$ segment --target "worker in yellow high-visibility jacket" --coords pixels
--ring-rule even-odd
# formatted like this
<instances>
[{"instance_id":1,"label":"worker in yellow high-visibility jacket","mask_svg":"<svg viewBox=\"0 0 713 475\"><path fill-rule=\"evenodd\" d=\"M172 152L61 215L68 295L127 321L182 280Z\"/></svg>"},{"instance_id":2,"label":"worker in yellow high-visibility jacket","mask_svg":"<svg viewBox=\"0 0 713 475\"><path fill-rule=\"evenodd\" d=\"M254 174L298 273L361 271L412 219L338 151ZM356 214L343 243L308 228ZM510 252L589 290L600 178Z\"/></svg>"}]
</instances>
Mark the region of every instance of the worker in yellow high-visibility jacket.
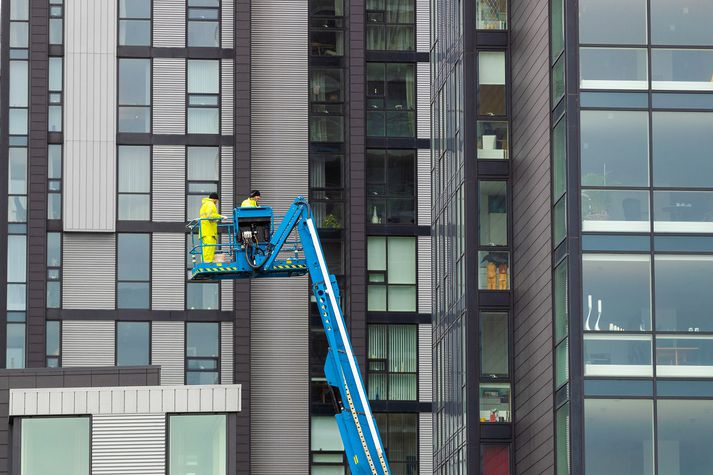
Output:
<instances>
[{"instance_id":1,"label":"worker in yellow high-visibility jacket","mask_svg":"<svg viewBox=\"0 0 713 475\"><path fill-rule=\"evenodd\" d=\"M212 262L213 260L216 247L218 231L217 221L224 219L226 218L219 214L217 206L220 196L216 193L211 193L208 198L203 198L200 211L202 244L202 252L203 262Z\"/></svg>"},{"instance_id":2,"label":"worker in yellow high-visibility jacket","mask_svg":"<svg viewBox=\"0 0 713 475\"><path fill-rule=\"evenodd\" d=\"M259 202L261 198L261 195L259 190L253 190L248 198L244 200L241 204L242 209L243 208L250 207L257 207L259 206Z\"/></svg>"}]
</instances>

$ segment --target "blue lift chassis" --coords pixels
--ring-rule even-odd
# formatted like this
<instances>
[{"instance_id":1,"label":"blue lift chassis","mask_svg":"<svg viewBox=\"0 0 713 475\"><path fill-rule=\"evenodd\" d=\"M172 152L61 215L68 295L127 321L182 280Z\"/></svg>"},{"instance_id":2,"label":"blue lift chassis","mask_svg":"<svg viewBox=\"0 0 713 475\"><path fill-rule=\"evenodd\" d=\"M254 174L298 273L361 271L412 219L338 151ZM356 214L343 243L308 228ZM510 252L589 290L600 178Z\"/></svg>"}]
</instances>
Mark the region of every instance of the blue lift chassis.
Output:
<instances>
[{"instance_id":1,"label":"blue lift chassis","mask_svg":"<svg viewBox=\"0 0 713 475\"><path fill-rule=\"evenodd\" d=\"M334 276L329 273L309 204L302 196L294 200L279 226L274 232L273 212L270 207L234 208L232 222L218 224L226 242L215 244L216 258L211 263L197 262L197 256L202 254L203 246L199 220L191 222L193 268L191 272L192 279L199 280L287 277L309 274L329 347L325 368L326 381L338 391L340 412L335 415L352 475L387 475L391 473L376 422L372 412L339 304L339 290ZM296 229L298 239L289 240Z\"/></svg>"}]
</instances>

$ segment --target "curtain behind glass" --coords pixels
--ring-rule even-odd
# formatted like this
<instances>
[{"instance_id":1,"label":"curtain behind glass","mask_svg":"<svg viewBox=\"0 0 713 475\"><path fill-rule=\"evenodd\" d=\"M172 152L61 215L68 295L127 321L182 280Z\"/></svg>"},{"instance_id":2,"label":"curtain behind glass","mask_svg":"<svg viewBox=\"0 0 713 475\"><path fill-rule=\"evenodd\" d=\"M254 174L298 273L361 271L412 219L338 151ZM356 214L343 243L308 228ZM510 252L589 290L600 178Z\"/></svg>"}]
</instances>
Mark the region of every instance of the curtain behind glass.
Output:
<instances>
[{"instance_id":1,"label":"curtain behind glass","mask_svg":"<svg viewBox=\"0 0 713 475\"><path fill-rule=\"evenodd\" d=\"M196 94L219 94L219 60L188 60L188 93Z\"/></svg>"},{"instance_id":2,"label":"curtain behind glass","mask_svg":"<svg viewBox=\"0 0 713 475\"><path fill-rule=\"evenodd\" d=\"M143 146L119 146L119 192L150 193L150 168L149 147Z\"/></svg>"},{"instance_id":3,"label":"curtain behind glass","mask_svg":"<svg viewBox=\"0 0 713 475\"><path fill-rule=\"evenodd\" d=\"M417 327L414 325L391 325L389 328L389 348L388 369L390 374L389 379L389 400L416 400L416 368L417 364L416 349L416 331Z\"/></svg>"}]
</instances>

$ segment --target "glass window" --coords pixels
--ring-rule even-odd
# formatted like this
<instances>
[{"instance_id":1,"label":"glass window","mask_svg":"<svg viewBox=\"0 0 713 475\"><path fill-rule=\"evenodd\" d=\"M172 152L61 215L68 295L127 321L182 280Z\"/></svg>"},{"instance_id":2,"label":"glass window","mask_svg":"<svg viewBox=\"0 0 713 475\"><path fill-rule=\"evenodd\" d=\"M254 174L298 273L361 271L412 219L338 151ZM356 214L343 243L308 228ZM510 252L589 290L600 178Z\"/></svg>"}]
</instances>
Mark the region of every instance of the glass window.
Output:
<instances>
[{"instance_id":1,"label":"glass window","mask_svg":"<svg viewBox=\"0 0 713 475\"><path fill-rule=\"evenodd\" d=\"M476 28L483 30L502 30L507 29L507 0L477 0L476 7Z\"/></svg>"},{"instance_id":2,"label":"glass window","mask_svg":"<svg viewBox=\"0 0 713 475\"><path fill-rule=\"evenodd\" d=\"M408 400L415 401L417 397L417 333L418 327L414 325L368 325L368 354L367 358L368 376L368 391L370 400Z\"/></svg>"},{"instance_id":3,"label":"glass window","mask_svg":"<svg viewBox=\"0 0 713 475\"><path fill-rule=\"evenodd\" d=\"M336 189L343 188L343 166L344 156L340 154L318 153L310 154L310 172L309 176L311 189Z\"/></svg>"},{"instance_id":4,"label":"glass window","mask_svg":"<svg viewBox=\"0 0 713 475\"><path fill-rule=\"evenodd\" d=\"M53 232L47 232L47 267L61 267L61 233Z\"/></svg>"},{"instance_id":5,"label":"glass window","mask_svg":"<svg viewBox=\"0 0 713 475\"><path fill-rule=\"evenodd\" d=\"M505 83L506 73L505 52L500 52L482 51L478 53L478 95L479 101L478 115L489 115L502 116L506 115L506 88Z\"/></svg>"},{"instance_id":6,"label":"glass window","mask_svg":"<svg viewBox=\"0 0 713 475\"><path fill-rule=\"evenodd\" d=\"M710 449L710 441L713 436L713 401L707 400L658 400L657 405L657 434L658 468L660 474L706 475L713 464L713 453Z\"/></svg>"},{"instance_id":7,"label":"glass window","mask_svg":"<svg viewBox=\"0 0 713 475\"><path fill-rule=\"evenodd\" d=\"M481 251L479 254L479 290L510 290L510 285L509 252L505 251Z\"/></svg>"},{"instance_id":8,"label":"glass window","mask_svg":"<svg viewBox=\"0 0 713 475\"><path fill-rule=\"evenodd\" d=\"M621 400L587 399L584 404L585 414L584 426L585 432L585 474L606 474L625 473L629 475L654 475L653 446L653 402L649 400Z\"/></svg>"},{"instance_id":9,"label":"glass window","mask_svg":"<svg viewBox=\"0 0 713 475\"><path fill-rule=\"evenodd\" d=\"M214 414L202 414L200 415L170 415L168 420L169 438L169 475L227 475L226 465L227 461L227 419L226 415Z\"/></svg>"},{"instance_id":10,"label":"glass window","mask_svg":"<svg viewBox=\"0 0 713 475\"><path fill-rule=\"evenodd\" d=\"M507 181L479 181L479 222L480 242L481 246L506 246L508 242L508 224Z\"/></svg>"},{"instance_id":11,"label":"glass window","mask_svg":"<svg viewBox=\"0 0 713 475\"><path fill-rule=\"evenodd\" d=\"M118 220L150 220L151 160L150 155L150 146L118 146L118 155L119 178L118 187Z\"/></svg>"},{"instance_id":12,"label":"glass window","mask_svg":"<svg viewBox=\"0 0 713 475\"><path fill-rule=\"evenodd\" d=\"M552 92L551 90L552 98L552 105L555 106L564 95L566 86L565 79L565 58L560 58L555 64L552 71Z\"/></svg>"},{"instance_id":13,"label":"glass window","mask_svg":"<svg viewBox=\"0 0 713 475\"><path fill-rule=\"evenodd\" d=\"M88 475L90 459L90 419L86 417L35 417L31 418L23 418L21 424L21 440L20 455L21 475L29 475L64 474Z\"/></svg>"},{"instance_id":14,"label":"glass window","mask_svg":"<svg viewBox=\"0 0 713 475\"><path fill-rule=\"evenodd\" d=\"M186 307L190 310L197 310L201 309L206 310L219 310L219 283L188 282L186 289Z\"/></svg>"},{"instance_id":15,"label":"glass window","mask_svg":"<svg viewBox=\"0 0 713 475\"><path fill-rule=\"evenodd\" d=\"M621 190L602 190L584 189L581 196L582 216L582 231L587 232L650 232L649 193L645 191Z\"/></svg>"},{"instance_id":16,"label":"glass window","mask_svg":"<svg viewBox=\"0 0 713 475\"><path fill-rule=\"evenodd\" d=\"M188 78L188 133L207 134L219 134L219 100L220 78L220 65L218 60L187 60Z\"/></svg>"},{"instance_id":17,"label":"glass window","mask_svg":"<svg viewBox=\"0 0 713 475\"><path fill-rule=\"evenodd\" d=\"M647 43L647 0L628 0L624 2L613 0L580 0L579 5L579 44L629 44L642 45Z\"/></svg>"},{"instance_id":18,"label":"glass window","mask_svg":"<svg viewBox=\"0 0 713 475\"><path fill-rule=\"evenodd\" d=\"M711 79L713 72L713 50L689 49L652 49L651 57L652 65L652 90L698 90L713 91L713 83Z\"/></svg>"},{"instance_id":19,"label":"glass window","mask_svg":"<svg viewBox=\"0 0 713 475\"><path fill-rule=\"evenodd\" d=\"M555 347L555 387L559 388L569 381L569 341L567 337Z\"/></svg>"},{"instance_id":20,"label":"glass window","mask_svg":"<svg viewBox=\"0 0 713 475\"><path fill-rule=\"evenodd\" d=\"M477 121L477 159L509 159L508 133L508 121Z\"/></svg>"},{"instance_id":21,"label":"glass window","mask_svg":"<svg viewBox=\"0 0 713 475\"><path fill-rule=\"evenodd\" d=\"M556 463L556 473L559 475L569 475L570 471L570 453L571 449L570 442L570 424L569 403L568 403L556 410L556 447L555 451Z\"/></svg>"},{"instance_id":22,"label":"glass window","mask_svg":"<svg viewBox=\"0 0 713 475\"><path fill-rule=\"evenodd\" d=\"M367 136L415 137L416 129L416 118L415 114L416 98L415 65L411 63L367 63Z\"/></svg>"},{"instance_id":23,"label":"glass window","mask_svg":"<svg viewBox=\"0 0 713 475\"><path fill-rule=\"evenodd\" d=\"M672 45L713 45L713 31L710 27L713 22L713 11L707 1L701 0L651 0L651 38L652 44Z\"/></svg>"},{"instance_id":24,"label":"glass window","mask_svg":"<svg viewBox=\"0 0 713 475\"><path fill-rule=\"evenodd\" d=\"M367 249L368 263L368 311L416 312L416 239L412 237L383 237L369 236Z\"/></svg>"},{"instance_id":25,"label":"glass window","mask_svg":"<svg viewBox=\"0 0 713 475\"><path fill-rule=\"evenodd\" d=\"M219 0L188 0L187 46L192 47L220 47L219 9L220 5Z\"/></svg>"},{"instance_id":26,"label":"glass window","mask_svg":"<svg viewBox=\"0 0 713 475\"><path fill-rule=\"evenodd\" d=\"M555 341L558 342L568 334L568 278L567 274L568 270L568 263L566 259L555 268L553 290L555 326Z\"/></svg>"},{"instance_id":27,"label":"glass window","mask_svg":"<svg viewBox=\"0 0 713 475\"><path fill-rule=\"evenodd\" d=\"M367 15L367 50L375 50L407 51L415 49L415 0L368 0L366 5Z\"/></svg>"},{"instance_id":28,"label":"glass window","mask_svg":"<svg viewBox=\"0 0 713 475\"><path fill-rule=\"evenodd\" d=\"M311 69L311 82L310 90L311 96L310 98L311 102L322 102L331 103L344 101L344 97L343 70L334 68L324 68L316 67Z\"/></svg>"},{"instance_id":29,"label":"glass window","mask_svg":"<svg viewBox=\"0 0 713 475\"><path fill-rule=\"evenodd\" d=\"M559 243L565 239L567 232L567 220L566 209L567 203L566 196L564 196L554 205L553 216L553 241L555 246L559 245Z\"/></svg>"},{"instance_id":30,"label":"glass window","mask_svg":"<svg viewBox=\"0 0 713 475\"><path fill-rule=\"evenodd\" d=\"M47 367L60 367L61 323L58 321L52 321L48 320L46 323L46 361Z\"/></svg>"},{"instance_id":31,"label":"glass window","mask_svg":"<svg viewBox=\"0 0 713 475\"><path fill-rule=\"evenodd\" d=\"M149 322L117 322L116 335L116 366L141 366L150 364L150 356L149 352L150 344L150 326Z\"/></svg>"},{"instance_id":32,"label":"glass window","mask_svg":"<svg viewBox=\"0 0 713 475\"><path fill-rule=\"evenodd\" d=\"M599 254L583 254L582 259L582 269L583 289L582 308L585 331L624 331L631 332L651 330L651 264L649 255Z\"/></svg>"},{"instance_id":33,"label":"glass window","mask_svg":"<svg viewBox=\"0 0 713 475\"><path fill-rule=\"evenodd\" d=\"M391 469L394 474L410 474L419 475L419 452L418 419L418 413L374 413Z\"/></svg>"},{"instance_id":34,"label":"glass window","mask_svg":"<svg viewBox=\"0 0 713 475\"><path fill-rule=\"evenodd\" d=\"M481 475L510 475L510 446L506 444L483 444L481 447Z\"/></svg>"},{"instance_id":35,"label":"glass window","mask_svg":"<svg viewBox=\"0 0 713 475\"><path fill-rule=\"evenodd\" d=\"M339 452L344 450L336 419L332 416L323 416L313 415L310 419L310 424L311 428L310 435L310 447L312 452Z\"/></svg>"},{"instance_id":36,"label":"glass window","mask_svg":"<svg viewBox=\"0 0 713 475\"><path fill-rule=\"evenodd\" d=\"M312 56L331 57L341 57L344 53L344 43L343 20L340 18L313 18L310 24L310 50Z\"/></svg>"},{"instance_id":37,"label":"glass window","mask_svg":"<svg viewBox=\"0 0 713 475\"><path fill-rule=\"evenodd\" d=\"M508 357L509 349L508 326L508 314L503 312L484 312L480 314L480 330L481 376L488 378L500 378L507 377L509 373L509 361Z\"/></svg>"},{"instance_id":38,"label":"glass window","mask_svg":"<svg viewBox=\"0 0 713 475\"><path fill-rule=\"evenodd\" d=\"M710 317L710 310L713 306L713 256L656 255L655 260L655 284L656 322L658 331L713 331L713 321Z\"/></svg>"},{"instance_id":39,"label":"glass window","mask_svg":"<svg viewBox=\"0 0 713 475\"><path fill-rule=\"evenodd\" d=\"M649 121L647 112L629 111L581 111L581 178L583 186L648 186L649 140Z\"/></svg>"},{"instance_id":40,"label":"glass window","mask_svg":"<svg viewBox=\"0 0 713 475\"><path fill-rule=\"evenodd\" d=\"M27 194L27 148L21 148L11 147L9 150L9 174L8 193L12 195L23 195Z\"/></svg>"},{"instance_id":41,"label":"glass window","mask_svg":"<svg viewBox=\"0 0 713 475\"><path fill-rule=\"evenodd\" d=\"M580 48L580 88L585 89L648 89L647 49L621 48Z\"/></svg>"},{"instance_id":42,"label":"glass window","mask_svg":"<svg viewBox=\"0 0 713 475\"><path fill-rule=\"evenodd\" d=\"M144 0L120 0L119 5L119 46L151 46L151 3Z\"/></svg>"},{"instance_id":43,"label":"glass window","mask_svg":"<svg viewBox=\"0 0 713 475\"><path fill-rule=\"evenodd\" d=\"M713 182L713 161L708 158L713 147L713 113L701 112L654 112L652 120L653 156L653 180L655 186L710 187Z\"/></svg>"},{"instance_id":44,"label":"glass window","mask_svg":"<svg viewBox=\"0 0 713 475\"><path fill-rule=\"evenodd\" d=\"M149 308L150 293L149 284L150 246L150 234L134 234L120 233L117 240L117 308Z\"/></svg>"},{"instance_id":45,"label":"glass window","mask_svg":"<svg viewBox=\"0 0 713 475\"><path fill-rule=\"evenodd\" d=\"M615 108L638 109L644 109L648 108L649 102L649 97L648 93L642 92L585 92L580 94L580 106L583 108ZM654 107L656 107L655 100Z\"/></svg>"},{"instance_id":46,"label":"glass window","mask_svg":"<svg viewBox=\"0 0 713 475\"><path fill-rule=\"evenodd\" d=\"M24 323L7 323L7 337L6 364L6 368L10 369L25 368L26 327ZM11 286L8 284L8 292L11 292ZM24 283L21 287L24 295ZM18 310L20 309L13 308L13 310ZM19 288L21 286L14 286ZM23 308L24 306L24 299L23 301Z\"/></svg>"},{"instance_id":47,"label":"glass window","mask_svg":"<svg viewBox=\"0 0 713 475\"><path fill-rule=\"evenodd\" d=\"M637 335L585 334L584 341L584 374L588 377L608 376L627 377L653 377L652 356L652 339L650 335Z\"/></svg>"},{"instance_id":48,"label":"glass window","mask_svg":"<svg viewBox=\"0 0 713 475\"><path fill-rule=\"evenodd\" d=\"M554 63L555 61L564 50L564 0L554 0L550 2L551 8L550 20L551 52L551 62Z\"/></svg>"},{"instance_id":49,"label":"glass window","mask_svg":"<svg viewBox=\"0 0 713 475\"><path fill-rule=\"evenodd\" d=\"M416 150L380 150L368 149L367 154L367 197L368 210L367 221L373 224L415 224L416 164Z\"/></svg>"},{"instance_id":50,"label":"glass window","mask_svg":"<svg viewBox=\"0 0 713 475\"><path fill-rule=\"evenodd\" d=\"M219 147L187 147L188 167L188 181L219 181Z\"/></svg>"},{"instance_id":51,"label":"glass window","mask_svg":"<svg viewBox=\"0 0 713 475\"><path fill-rule=\"evenodd\" d=\"M713 377L713 338L708 336L681 335L677 336L657 335L656 340L656 371L658 377L677 377L708 378ZM693 332L699 330L694 327Z\"/></svg>"},{"instance_id":52,"label":"glass window","mask_svg":"<svg viewBox=\"0 0 713 475\"><path fill-rule=\"evenodd\" d=\"M186 384L219 384L219 379L220 329L218 323L186 323Z\"/></svg>"},{"instance_id":53,"label":"glass window","mask_svg":"<svg viewBox=\"0 0 713 475\"><path fill-rule=\"evenodd\" d=\"M713 233L713 192L664 191L654 191L654 232L695 233Z\"/></svg>"},{"instance_id":54,"label":"glass window","mask_svg":"<svg viewBox=\"0 0 713 475\"><path fill-rule=\"evenodd\" d=\"M343 111L341 107L315 106L311 108L312 114L310 118L310 142L317 142L334 143L344 141L344 122Z\"/></svg>"},{"instance_id":55,"label":"glass window","mask_svg":"<svg viewBox=\"0 0 713 475\"><path fill-rule=\"evenodd\" d=\"M309 2L310 10L310 16L343 16L343 0L313 0Z\"/></svg>"},{"instance_id":56,"label":"glass window","mask_svg":"<svg viewBox=\"0 0 713 475\"><path fill-rule=\"evenodd\" d=\"M135 59L119 58L119 132L150 133L151 114L150 110L151 98L151 59Z\"/></svg>"},{"instance_id":57,"label":"glass window","mask_svg":"<svg viewBox=\"0 0 713 475\"><path fill-rule=\"evenodd\" d=\"M28 107L28 89L29 85L28 78L28 61L10 61L10 105L12 107Z\"/></svg>"},{"instance_id":58,"label":"glass window","mask_svg":"<svg viewBox=\"0 0 713 475\"><path fill-rule=\"evenodd\" d=\"M566 151L566 117L563 117L554 128L552 139L553 143L552 147L553 159L553 191L555 199L559 197L566 192L567 174Z\"/></svg>"},{"instance_id":59,"label":"glass window","mask_svg":"<svg viewBox=\"0 0 713 475\"><path fill-rule=\"evenodd\" d=\"M511 422L511 388L509 383L482 383L480 386L480 422L490 423L501 422Z\"/></svg>"}]
</instances>

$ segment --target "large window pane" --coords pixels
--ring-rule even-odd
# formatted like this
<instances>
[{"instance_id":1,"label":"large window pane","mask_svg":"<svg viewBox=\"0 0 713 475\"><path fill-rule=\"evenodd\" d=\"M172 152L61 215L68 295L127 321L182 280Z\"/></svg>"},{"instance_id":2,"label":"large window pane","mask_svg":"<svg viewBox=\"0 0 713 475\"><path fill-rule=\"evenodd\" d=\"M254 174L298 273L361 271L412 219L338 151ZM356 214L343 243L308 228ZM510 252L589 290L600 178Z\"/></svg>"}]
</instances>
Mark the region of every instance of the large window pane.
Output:
<instances>
[{"instance_id":1,"label":"large window pane","mask_svg":"<svg viewBox=\"0 0 713 475\"><path fill-rule=\"evenodd\" d=\"M653 151L653 180L655 186L710 187L713 182L713 162L710 158L710 153L713 148L713 113L697 112L654 112L652 125Z\"/></svg>"},{"instance_id":2,"label":"large window pane","mask_svg":"<svg viewBox=\"0 0 713 475\"><path fill-rule=\"evenodd\" d=\"M649 193L645 191L613 190L602 190L584 189L582 193L581 203L582 211L582 230L586 232L650 232L649 206Z\"/></svg>"},{"instance_id":3,"label":"large window pane","mask_svg":"<svg viewBox=\"0 0 713 475\"><path fill-rule=\"evenodd\" d=\"M620 111L581 111L581 178L583 186L648 186L649 139L648 112Z\"/></svg>"},{"instance_id":4,"label":"large window pane","mask_svg":"<svg viewBox=\"0 0 713 475\"><path fill-rule=\"evenodd\" d=\"M483 246L506 246L508 242L507 229L508 218L507 213L507 182L503 181L479 181L479 214L480 244Z\"/></svg>"},{"instance_id":5,"label":"large window pane","mask_svg":"<svg viewBox=\"0 0 713 475\"><path fill-rule=\"evenodd\" d=\"M707 475L713 465L713 453L710 442L713 438L713 401L695 400L658 400L657 405L657 437L658 465L660 474L683 475Z\"/></svg>"},{"instance_id":6,"label":"large window pane","mask_svg":"<svg viewBox=\"0 0 713 475\"><path fill-rule=\"evenodd\" d=\"M219 357L219 325L216 323L188 323L186 328L187 336L186 350L189 357Z\"/></svg>"},{"instance_id":7,"label":"large window pane","mask_svg":"<svg viewBox=\"0 0 713 475\"><path fill-rule=\"evenodd\" d=\"M505 79L506 75L505 58L505 52L487 52L483 51L478 54L478 92L479 104L478 113L481 115L491 115L502 116L506 114L506 94Z\"/></svg>"},{"instance_id":8,"label":"large window pane","mask_svg":"<svg viewBox=\"0 0 713 475\"><path fill-rule=\"evenodd\" d=\"M479 267L479 289L484 290L509 290L510 284L509 252L505 251L483 251L478 253Z\"/></svg>"},{"instance_id":9,"label":"large window pane","mask_svg":"<svg viewBox=\"0 0 713 475\"><path fill-rule=\"evenodd\" d=\"M219 94L219 61L215 60L188 60L188 94Z\"/></svg>"},{"instance_id":10,"label":"large window pane","mask_svg":"<svg viewBox=\"0 0 713 475\"><path fill-rule=\"evenodd\" d=\"M376 420L393 474L411 474L418 475L419 464L418 459L419 452L418 421L418 413L374 413Z\"/></svg>"},{"instance_id":11,"label":"large window pane","mask_svg":"<svg viewBox=\"0 0 713 475\"><path fill-rule=\"evenodd\" d=\"M479 412L480 422L494 423L497 422L511 422L511 388L509 383L484 383L480 385L480 407Z\"/></svg>"},{"instance_id":12,"label":"large window pane","mask_svg":"<svg viewBox=\"0 0 713 475\"><path fill-rule=\"evenodd\" d=\"M148 281L149 277L149 264L150 260L149 255L149 234L134 234L120 233L118 236L118 272L117 276L118 280Z\"/></svg>"},{"instance_id":13,"label":"large window pane","mask_svg":"<svg viewBox=\"0 0 713 475\"><path fill-rule=\"evenodd\" d=\"M478 121L477 126L477 159L509 159L508 132L508 121Z\"/></svg>"},{"instance_id":14,"label":"large window pane","mask_svg":"<svg viewBox=\"0 0 713 475\"><path fill-rule=\"evenodd\" d=\"M121 58L119 61L119 105L150 105L151 91L151 61L148 59L131 59Z\"/></svg>"},{"instance_id":15,"label":"large window pane","mask_svg":"<svg viewBox=\"0 0 713 475\"><path fill-rule=\"evenodd\" d=\"M314 452L338 452L344 450L336 419L332 416L321 416L313 415L310 419L310 449Z\"/></svg>"},{"instance_id":16,"label":"large window pane","mask_svg":"<svg viewBox=\"0 0 713 475\"><path fill-rule=\"evenodd\" d=\"M209 415L172 415L169 419L169 475L227 475L226 465L227 461L227 445L226 440L227 428L225 415Z\"/></svg>"},{"instance_id":17,"label":"large window pane","mask_svg":"<svg viewBox=\"0 0 713 475\"><path fill-rule=\"evenodd\" d=\"M188 133L195 134L219 134L219 126L220 116L218 108L203 108L189 107L188 112Z\"/></svg>"},{"instance_id":18,"label":"large window pane","mask_svg":"<svg viewBox=\"0 0 713 475\"><path fill-rule=\"evenodd\" d=\"M652 341L650 335L606 335L586 334L584 340L584 376L649 377L653 376L652 357Z\"/></svg>"},{"instance_id":19,"label":"large window pane","mask_svg":"<svg viewBox=\"0 0 713 475\"><path fill-rule=\"evenodd\" d=\"M563 117L553 129L552 137L553 169L552 175L553 185L553 193L555 199L559 198L566 191L567 175L566 144L566 117Z\"/></svg>"},{"instance_id":20,"label":"large window pane","mask_svg":"<svg viewBox=\"0 0 713 475\"><path fill-rule=\"evenodd\" d=\"M713 331L713 321L710 317L713 304L713 256L670 256L656 255L655 260L655 280L656 322L658 331Z\"/></svg>"},{"instance_id":21,"label":"large window pane","mask_svg":"<svg viewBox=\"0 0 713 475\"><path fill-rule=\"evenodd\" d=\"M678 377L709 378L713 377L713 338L687 335L679 336L656 336L656 349L657 377Z\"/></svg>"},{"instance_id":22,"label":"large window pane","mask_svg":"<svg viewBox=\"0 0 713 475\"><path fill-rule=\"evenodd\" d=\"M150 326L149 322L117 322L116 351L117 351L116 362L117 366L136 366L149 364Z\"/></svg>"},{"instance_id":23,"label":"large window pane","mask_svg":"<svg viewBox=\"0 0 713 475\"><path fill-rule=\"evenodd\" d=\"M476 29L493 30L503 30L507 28L507 0L477 0L476 7Z\"/></svg>"},{"instance_id":24,"label":"large window pane","mask_svg":"<svg viewBox=\"0 0 713 475\"><path fill-rule=\"evenodd\" d=\"M582 310L585 331L649 331L651 327L651 267L649 255L595 254L585 254L582 258L582 269L583 287Z\"/></svg>"},{"instance_id":25,"label":"large window pane","mask_svg":"<svg viewBox=\"0 0 713 475\"><path fill-rule=\"evenodd\" d=\"M713 91L713 83L711 79L713 72L713 50L673 49L652 49L652 89L661 90L700 90Z\"/></svg>"},{"instance_id":26,"label":"large window pane","mask_svg":"<svg viewBox=\"0 0 713 475\"><path fill-rule=\"evenodd\" d=\"M709 2L705 0L651 0L651 38L652 44L672 45L713 45L713 30L711 26L713 22L713 11Z\"/></svg>"},{"instance_id":27,"label":"large window pane","mask_svg":"<svg viewBox=\"0 0 713 475\"><path fill-rule=\"evenodd\" d=\"M564 49L564 0L552 0L550 3L551 7L550 18L550 29L551 51L551 62L554 63Z\"/></svg>"},{"instance_id":28,"label":"large window pane","mask_svg":"<svg viewBox=\"0 0 713 475\"><path fill-rule=\"evenodd\" d=\"M492 444L483 444L481 447L481 475L510 475L510 446L505 444L500 445Z\"/></svg>"},{"instance_id":29,"label":"large window pane","mask_svg":"<svg viewBox=\"0 0 713 475\"><path fill-rule=\"evenodd\" d=\"M507 377L509 373L508 352L509 345L508 330L508 314L500 312L485 312L480 314L481 366L481 375L484 377Z\"/></svg>"},{"instance_id":30,"label":"large window pane","mask_svg":"<svg viewBox=\"0 0 713 475\"><path fill-rule=\"evenodd\" d=\"M220 33L219 22L215 21L192 21L194 20L188 22L188 46L193 47L219 47Z\"/></svg>"},{"instance_id":31,"label":"large window pane","mask_svg":"<svg viewBox=\"0 0 713 475\"><path fill-rule=\"evenodd\" d=\"M695 233L713 233L713 192L654 191L654 232Z\"/></svg>"},{"instance_id":32,"label":"large window pane","mask_svg":"<svg viewBox=\"0 0 713 475\"><path fill-rule=\"evenodd\" d=\"M646 0L628 0L624 1L614 0L579 0L579 43L584 44L634 44L639 45L647 43L647 13Z\"/></svg>"},{"instance_id":33,"label":"large window pane","mask_svg":"<svg viewBox=\"0 0 713 475\"><path fill-rule=\"evenodd\" d=\"M585 89L648 89L647 49L614 48L580 48L580 88Z\"/></svg>"},{"instance_id":34,"label":"large window pane","mask_svg":"<svg viewBox=\"0 0 713 475\"><path fill-rule=\"evenodd\" d=\"M568 269L568 262L566 259L556 267L554 274L553 292L555 325L555 341L558 342L568 334L568 279L567 275Z\"/></svg>"},{"instance_id":35,"label":"large window pane","mask_svg":"<svg viewBox=\"0 0 713 475\"><path fill-rule=\"evenodd\" d=\"M27 193L27 148L17 148L13 147L9 149L9 173L8 194L23 195Z\"/></svg>"},{"instance_id":36,"label":"large window pane","mask_svg":"<svg viewBox=\"0 0 713 475\"><path fill-rule=\"evenodd\" d=\"M653 402L649 400L609 400L587 399L584 404L585 410L585 474L590 475L620 474L633 475L654 475L653 446Z\"/></svg>"},{"instance_id":37,"label":"large window pane","mask_svg":"<svg viewBox=\"0 0 713 475\"><path fill-rule=\"evenodd\" d=\"M26 337L25 332L26 328L24 323L7 324L6 357L6 368L11 369L25 368L25 357Z\"/></svg>"},{"instance_id":38,"label":"large window pane","mask_svg":"<svg viewBox=\"0 0 713 475\"><path fill-rule=\"evenodd\" d=\"M570 471L570 425L569 402L556 411L556 446L555 450L556 466L556 473L559 475L569 475Z\"/></svg>"},{"instance_id":39,"label":"large window pane","mask_svg":"<svg viewBox=\"0 0 713 475\"><path fill-rule=\"evenodd\" d=\"M188 181L219 181L219 147L187 147L188 167Z\"/></svg>"},{"instance_id":40,"label":"large window pane","mask_svg":"<svg viewBox=\"0 0 713 475\"><path fill-rule=\"evenodd\" d=\"M388 280L389 284L408 284L415 285L416 281L416 239L408 237L390 237L387 242L388 268Z\"/></svg>"},{"instance_id":41,"label":"large window pane","mask_svg":"<svg viewBox=\"0 0 713 475\"><path fill-rule=\"evenodd\" d=\"M86 417L56 417L52 418L26 418L21 421L21 475L88 475L90 458L90 419Z\"/></svg>"},{"instance_id":42,"label":"large window pane","mask_svg":"<svg viewBox=\"0 0 713 475\"><path fill-rule=\"evenodd\" d=\"M206 283L192 282L187 284L186 307L190 310L200 309L211 310L218 310L218 303L219 285L216 283Z\"/></svg>"}]
</instances>

